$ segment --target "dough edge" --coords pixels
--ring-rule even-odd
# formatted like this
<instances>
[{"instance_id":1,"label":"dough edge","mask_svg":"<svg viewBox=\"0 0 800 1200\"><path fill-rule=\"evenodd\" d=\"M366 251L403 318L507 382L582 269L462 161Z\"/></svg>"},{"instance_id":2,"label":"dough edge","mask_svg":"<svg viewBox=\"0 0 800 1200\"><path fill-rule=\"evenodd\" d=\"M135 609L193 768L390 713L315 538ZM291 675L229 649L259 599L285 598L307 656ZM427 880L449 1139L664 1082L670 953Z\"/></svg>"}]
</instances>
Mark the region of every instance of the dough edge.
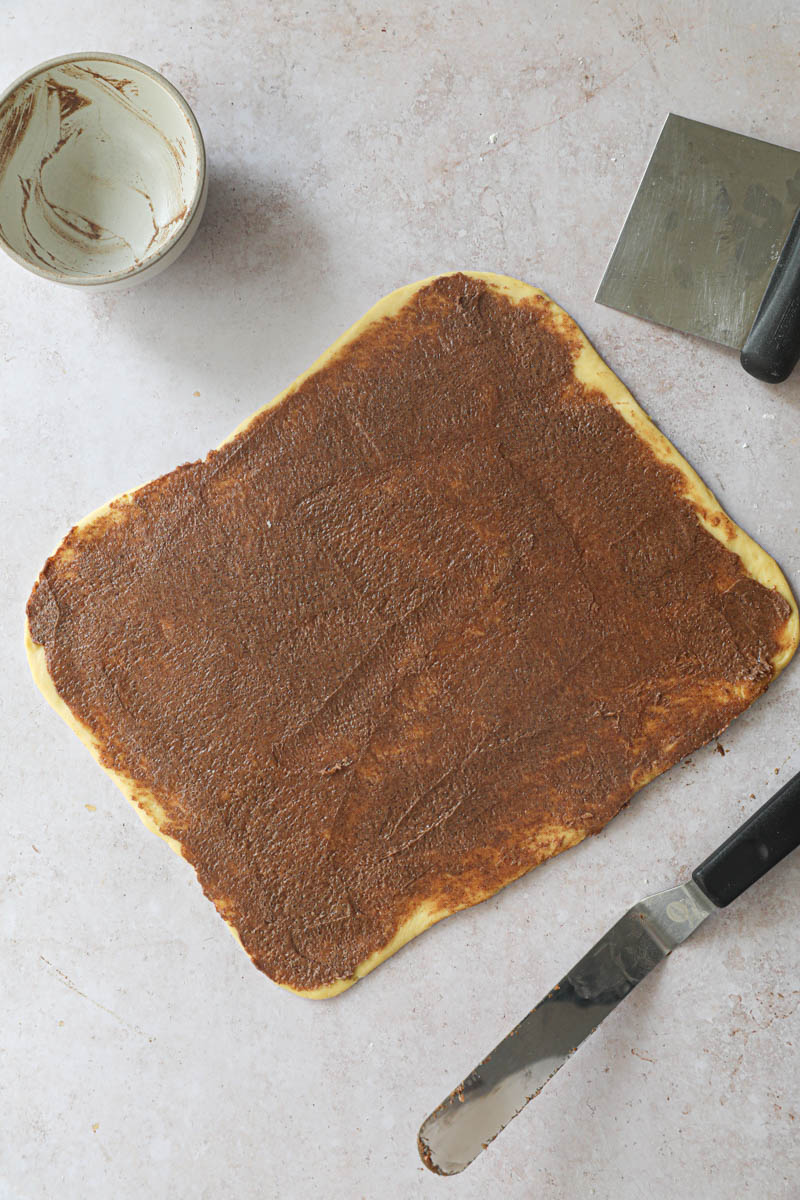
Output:
<instances>
[{"instance_id":1,"label":"dough edge","mask_svg":"<svg viewBox=\"0 0 800 1200\"><path fill-rule=\"evenodd\" d=\"M395 315L417 292L441 277L458 274L480 281L516 303L533 299L544 300L558 326L581 345L573 369L578 380L591 389L600 391L655 454L659 460L679 470L685 480L685 497L692 505L702 527L740 558L747 573L768 588L777 590L792 608L784 630L784 643L772 660L775 678L789 662L800 640L800 620L797 603L779 566L770 555L730 519L701 478L638 404L626 387L601 358L574 320L541 290L509 276L486 272L466 270L444 272L402 287L384 296L322 353L299 377L237 426L218 448L232 441L265 412L283 402L342 349L377 321ZM183 858L182 844L161 830L167 816L156 796L124 775L102 764L102 748L90 728L77 718L59 694L47 668L45 648L33 640L26 617L25 648L34 681L50 705L85 744L94 758L125 796L146 826ZM433 901L424 901L398 929L392 939L361 962L352 975L314 989L301 990L275 980L282 988L304 997L316 999L331 998L352 986L414 937L452 913L486 899L501 889L492 887L459 906L441 908ZM582 841L589 830L555 827L541 831L536 840L542 856L502 884L501 888L548 858ZM80 520L72 532L82 530L109 513L110 509L130 501L138 489L133 489L112 499ZM241 947L238 931L218 907L218 911ZM661 771L657 770L637 781L637 791Z\"/></svg>"}]
</instances>

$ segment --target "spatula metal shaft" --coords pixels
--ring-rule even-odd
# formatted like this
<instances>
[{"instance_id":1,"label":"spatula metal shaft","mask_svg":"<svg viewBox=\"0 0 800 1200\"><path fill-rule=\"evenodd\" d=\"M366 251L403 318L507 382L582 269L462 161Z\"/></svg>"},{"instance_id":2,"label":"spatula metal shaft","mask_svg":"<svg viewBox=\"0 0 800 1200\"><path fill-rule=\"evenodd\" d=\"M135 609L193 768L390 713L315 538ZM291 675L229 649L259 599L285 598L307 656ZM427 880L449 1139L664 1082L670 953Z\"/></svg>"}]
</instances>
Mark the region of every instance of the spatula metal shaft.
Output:
<instances>
[{"instance_id":1,"label":"spatula metal shaft","mask_svg":"<svg viewBox=\"0 0 800 1200\"><path fill-rule=\"evenodd\" d=\"M584 1040L633 988L714 910L714 906L693 881L647 898L633 906L423 1123L419 1135L419 1150L427 1167L446 1176L463 1170L541 1089Z\"/></svg>"}]
</instances>

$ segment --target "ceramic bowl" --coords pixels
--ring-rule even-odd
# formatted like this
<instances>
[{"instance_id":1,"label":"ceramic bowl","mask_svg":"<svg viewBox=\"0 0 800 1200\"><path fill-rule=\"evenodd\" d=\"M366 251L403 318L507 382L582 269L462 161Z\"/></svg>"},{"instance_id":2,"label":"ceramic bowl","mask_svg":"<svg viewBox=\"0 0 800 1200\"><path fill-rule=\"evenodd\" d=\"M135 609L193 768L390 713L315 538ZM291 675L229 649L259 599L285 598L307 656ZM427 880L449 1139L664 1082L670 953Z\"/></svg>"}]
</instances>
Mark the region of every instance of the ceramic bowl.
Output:
<instances>
[{"instance_id":1,"label":"ceramic bowl","mask_svg":"<svg viewBox=\"0 0 800 1200\"><path fill-rule=\"evenodd\" d=\"M182 95L156 71L127 57L87 52L65 56L41 64L20 78L0 98L0 244L16 262L46 279L93 289L122 288L162 270L186 248L199 224L206 199L207 181L204 143L194 115Z\"/></svg>"}]
</instances>

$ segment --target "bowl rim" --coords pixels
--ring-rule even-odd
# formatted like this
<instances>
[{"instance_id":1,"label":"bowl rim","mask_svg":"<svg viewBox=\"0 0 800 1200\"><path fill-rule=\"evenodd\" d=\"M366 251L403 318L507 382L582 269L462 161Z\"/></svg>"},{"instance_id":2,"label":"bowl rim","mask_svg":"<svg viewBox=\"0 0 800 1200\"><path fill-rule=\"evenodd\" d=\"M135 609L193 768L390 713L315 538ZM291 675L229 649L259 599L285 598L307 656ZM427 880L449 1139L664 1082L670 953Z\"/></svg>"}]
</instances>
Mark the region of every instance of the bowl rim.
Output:
<instances>
[{"instance_id":1,"label":"bowl rim","mask_svg":"<svg viewBox=\"0 0 800 1200\"><path fill-rule=\"evenodd\" d=\"M47 71L65 64L87 60L113 63L131 67L147 76L165 91L182 112L188 123L198 154L198 171L191 202L182 221L158 251L138 264L123 270L94 275L77 275L32 263L21 255L9 244L0 227L0 247L17 263L32 273L49 280L77 287L99 287L133 278L150 269L175 247L191 228L205 193L207 169L205 143L197 120L188 102L179 90L159 72L138 60L128 56L96 51L83 51L66 54L46 60L23 73L0 94L0 110L19 87Z\"/></svg>"}]
</instances>

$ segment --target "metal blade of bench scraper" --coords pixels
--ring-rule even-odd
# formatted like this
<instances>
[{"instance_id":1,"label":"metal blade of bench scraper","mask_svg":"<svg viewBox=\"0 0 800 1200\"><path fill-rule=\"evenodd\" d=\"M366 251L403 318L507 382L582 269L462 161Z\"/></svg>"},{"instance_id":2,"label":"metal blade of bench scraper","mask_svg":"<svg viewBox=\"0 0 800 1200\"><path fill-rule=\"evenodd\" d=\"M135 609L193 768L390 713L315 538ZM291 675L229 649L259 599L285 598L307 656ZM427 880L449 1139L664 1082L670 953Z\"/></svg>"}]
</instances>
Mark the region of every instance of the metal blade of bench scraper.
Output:
<instances>
[{"instance_id":1,"label":"metal blade of bench scraper","mask_svg":"<svg viewBox=\"0 0 800 1200\"><path fill-rule=\"evenodd\" d=\"M730 346L742 347L800 204L800 152L671 114L666 121L598 291L595 300L607 306Z\"/></svg>"},{"instance_id":2,"label":"metal blade of bench scraper","mask_svg":"<svg viewBox=\"0 0 800 1200\"><path fill-rule=\"evenodd\" d=\"M519 1024L422 1124L417 1141L423 1161L431 1170L444 1175L456 1174L469 1165L519 1111L538 1093L580 1044L640 981L715 910L699 888L692 881L644 899L628 911L548 995Z\"/></svg>"}]
</instances>

